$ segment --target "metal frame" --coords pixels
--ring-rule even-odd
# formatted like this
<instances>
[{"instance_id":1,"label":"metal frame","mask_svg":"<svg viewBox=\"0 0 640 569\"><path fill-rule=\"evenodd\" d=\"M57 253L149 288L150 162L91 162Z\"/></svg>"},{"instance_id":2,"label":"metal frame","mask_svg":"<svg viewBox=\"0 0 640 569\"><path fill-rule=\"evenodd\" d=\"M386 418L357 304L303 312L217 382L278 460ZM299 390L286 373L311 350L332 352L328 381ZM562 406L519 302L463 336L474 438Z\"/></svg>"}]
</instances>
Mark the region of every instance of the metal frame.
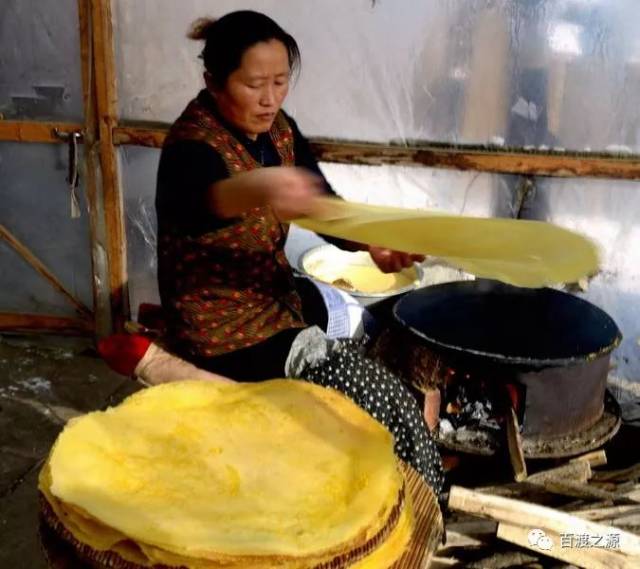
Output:
<instances>
[{"instance_id":1,"label":"metal frame","mask_svg":"<svg viewBox=\"0 0 640 569\"><path fill-rule=\"evenodd\" d=\"M94 312L83 313L80 320L34 315L0 314L0 330L48 330L101 335L122 328L129 314L126 261L126 239L117 145L132 145L161 148L169 125L128 125L118 123L116 68L114 50L111 0L78 0L82 74L85 120L83 124L33 121L0 121L0 141L44 143L61 143L60 133L82 132L85 149L85 183L89 207L92 259ZM596 177L626 180L640 180L640 155L618 156L596 153L571 153L456 145L422 142L405 145L389 145L347 141L315 139L310 143L320 161L370 165L391 164L498 173L566 177ZM13 247L59 290L59 281L27 248ZM10 241L10 233L6 229L0 236Z\"/></svg>"}]
</instances>

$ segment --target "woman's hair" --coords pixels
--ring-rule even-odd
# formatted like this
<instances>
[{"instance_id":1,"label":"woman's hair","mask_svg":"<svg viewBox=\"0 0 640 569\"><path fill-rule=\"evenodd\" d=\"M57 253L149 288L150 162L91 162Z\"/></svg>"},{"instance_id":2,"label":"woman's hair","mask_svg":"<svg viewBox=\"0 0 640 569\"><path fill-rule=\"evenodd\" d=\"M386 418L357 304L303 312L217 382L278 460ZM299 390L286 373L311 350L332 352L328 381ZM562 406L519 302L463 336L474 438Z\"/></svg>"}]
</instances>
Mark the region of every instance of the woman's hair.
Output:
<instances>
[{"instance_id":1,"label":"woman's hair","mask_svg":"<svg viewBox=\"0 0 640 569\"><path fill-rule=\"evenodd\" d=\"M284 44L287 50L291 72L296 72L300 66L300 54L298 45L294 38L286 32L273 20L264 14L247 10L231 12L218 19L203 18L196 20L192 25L187 37L192 39L205 41L205 46L200 56L203 60L206 69L212 77L216 86L223 88L230 74L240 67L242 56L246 51L257 43L277 40Z\"/></svg>"}]
</instances>

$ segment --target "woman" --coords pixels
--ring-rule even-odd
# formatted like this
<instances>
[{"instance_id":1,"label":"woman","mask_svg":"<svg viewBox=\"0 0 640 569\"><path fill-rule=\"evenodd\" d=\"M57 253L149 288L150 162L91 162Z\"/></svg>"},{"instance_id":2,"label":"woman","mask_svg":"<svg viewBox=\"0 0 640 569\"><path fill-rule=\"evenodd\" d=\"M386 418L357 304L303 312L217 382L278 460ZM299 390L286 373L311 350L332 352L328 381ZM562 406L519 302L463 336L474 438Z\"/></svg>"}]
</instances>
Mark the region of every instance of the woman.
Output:
<instances>
[{"instance_id":1,"label":"woman","mask_svg":"<svg viewBox=\"0 0 640 569\"><path fill-rule=\"evenodd\" d=\"M292 73L298 68L300 57L296 41L266 15L240 10L217 20L197 21L189 37L204 41L205 89L190 103L171 129L161 155L157 192L159 281L162 304L169 318L174 350L199 367L238 380L257 380L284 376L301 378L341 390L387 426L395 436L397 453L413 465L438 492L443 482L439 458L425 427L418 406L403 384L385 369L363 357L351 341L329 341L315 324L326 324L326 316L316 309L323 303L313 287L297 285L284 254L288 220L312 214L318 209L316 197L332 192L295 122L281 110ZM396 271L411 265L415 256L377 248L368 248L375 262L385 271Z\"/></svg>"}]
</instances>

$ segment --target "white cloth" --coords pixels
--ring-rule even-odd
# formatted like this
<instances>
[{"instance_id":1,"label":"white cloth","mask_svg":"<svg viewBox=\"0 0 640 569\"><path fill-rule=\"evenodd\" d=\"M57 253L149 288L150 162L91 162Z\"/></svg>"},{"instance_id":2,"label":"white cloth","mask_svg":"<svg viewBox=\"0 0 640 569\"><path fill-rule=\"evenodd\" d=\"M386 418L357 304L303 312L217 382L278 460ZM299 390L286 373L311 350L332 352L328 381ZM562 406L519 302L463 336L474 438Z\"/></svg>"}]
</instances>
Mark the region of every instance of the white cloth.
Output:
<instances>
[{"instance_id":1,"label":"white cloth","mask_svg":"<svg viewBox=\"0 0 640 569\"><path fill-rule=\"evenodd\" d=\"M347 293L331 285L323 283L310 279L310 280L316 287L323 298L328 315L328 321L327 325L326 336L331 339L340 338L360 338L364 333L364 314L366 310L356 299Z\"/></svg>"}]
</instances>

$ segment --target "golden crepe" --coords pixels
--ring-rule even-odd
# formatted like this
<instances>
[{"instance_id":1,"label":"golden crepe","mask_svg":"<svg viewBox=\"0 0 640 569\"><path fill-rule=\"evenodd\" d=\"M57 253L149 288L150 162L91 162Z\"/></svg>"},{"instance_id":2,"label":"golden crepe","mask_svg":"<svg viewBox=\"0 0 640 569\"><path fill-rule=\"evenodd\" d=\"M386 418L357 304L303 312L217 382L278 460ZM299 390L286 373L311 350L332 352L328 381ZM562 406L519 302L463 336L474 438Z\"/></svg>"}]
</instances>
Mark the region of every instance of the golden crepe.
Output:
<instances>
[{"instance_id":1,"label":"golden crepe","mask_svg":"<svg viewBox=\"0 0 640 569\"><path fill-rule=\"evenodd\" d=\"M476 276L500 280L509 284L525 287L535 287L577 281L598 271L598 255L594 243L578 234L546 222L495 218L474 218L423 211L361 204L326 198L322 200L322 218L295 220L297 225L317 233L396 250L439 257L454 266Z\"/></svg>"},{"instance_id":2,"label":"golden crepe","mask_svg":"<svg viewBox=\"0 0 640 569\"><path fill-rule=\"evenodd\" d=\"M57 440L39 479L44 517L82 555L115 567L150 567L155 564L191 568L343 568L376 569L390 566L403 554L411 540L415 526L410 492L395 455L391 434L356 405L337 392L300 381L276 380L249 384L219 384L211 382L179 382L157 386L135 394L119 406L72 420Z\"/></svg>"}]
</instances>

